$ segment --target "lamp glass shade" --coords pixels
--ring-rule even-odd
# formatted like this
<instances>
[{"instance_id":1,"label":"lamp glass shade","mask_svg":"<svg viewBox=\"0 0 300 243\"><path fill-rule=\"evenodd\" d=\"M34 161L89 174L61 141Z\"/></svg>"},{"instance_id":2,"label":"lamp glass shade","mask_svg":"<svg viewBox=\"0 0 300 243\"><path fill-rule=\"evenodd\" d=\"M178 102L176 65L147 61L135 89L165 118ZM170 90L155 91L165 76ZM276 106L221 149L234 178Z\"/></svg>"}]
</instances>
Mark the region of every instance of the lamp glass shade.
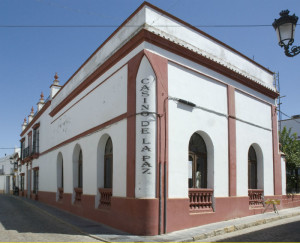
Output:
<instances>
[{"instance_id":1,"label":"lamp glass shade","mask_svg":"<svg viewBox=\"0 0 300 243\"><path fill-rule=\"evenodd\" d=\"M277 29L276 30L277 35L280 46L281 45L283 44L286 45L292 44L293 40L294 40L295 24L291 23L287 23L279 25Z\"/></svg>"}]
</instances>

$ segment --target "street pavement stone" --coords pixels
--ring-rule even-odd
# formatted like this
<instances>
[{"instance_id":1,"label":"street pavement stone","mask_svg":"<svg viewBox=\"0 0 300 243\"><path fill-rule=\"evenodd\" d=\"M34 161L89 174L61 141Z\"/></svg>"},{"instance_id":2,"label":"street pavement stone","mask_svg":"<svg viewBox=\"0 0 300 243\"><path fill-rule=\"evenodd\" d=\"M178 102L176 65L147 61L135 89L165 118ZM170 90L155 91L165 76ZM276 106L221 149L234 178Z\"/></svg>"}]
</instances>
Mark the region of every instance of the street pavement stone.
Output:
<instances>
[{"instance_id":1,"label":"street pavement stone","mask_svg":"<svg viewBox=\"0 0 300 243\"><path fill-rule=\"evenodd\" d=\"M294 216L296 217L286 218L268 223L248 228L219 236L214 236L216 237L209 238L209 241L214 242L300 242L300 216ZM203 241L199 238L199 242ZM207 242L207 239L203 240Z\"/></svg>"},{"instance_id":2,"label":"street pavement stone","mask_svg":"<svg viewBox=\"0 0 300 243\"><path fill-rule=\"evenodd\" d=\"M17 242L26 242L41 241L48 242L59 241L64 242L77 241L88 242L99 241L79 232L71 227L53 218L46 215L37 208L27 204L10 196L6 196L0 195L0 241Z\"/></svg>"},{"instance_id":3,"label":"street pavement stone","mask_svg":"<svg viewBox=\"0 0 300 243\"><path fill-rule=\"evenodd\" d=\"M210 224L156 236L140 236L132 235L80 217L36 201L27 199L22 197L8 196L4 196L0 195L0 210L3 206L3 204L11 204L11 206L5 206L7 212L3 213L1 209L0 212L0 221L4 229L0 228L0 241L86 241L127 242L158 242L169 241L175 242L195 241L202 240L207 241L217 235L222 235L226 234L247 228L253 228L258 225L270 224L274 221L278 221L292 217L296 217L300 215L300 207L283 210L279 211L279 215L271 212ZM9 220L6 218L15 218L15 220Z\"/></svg>"}]
</instances>

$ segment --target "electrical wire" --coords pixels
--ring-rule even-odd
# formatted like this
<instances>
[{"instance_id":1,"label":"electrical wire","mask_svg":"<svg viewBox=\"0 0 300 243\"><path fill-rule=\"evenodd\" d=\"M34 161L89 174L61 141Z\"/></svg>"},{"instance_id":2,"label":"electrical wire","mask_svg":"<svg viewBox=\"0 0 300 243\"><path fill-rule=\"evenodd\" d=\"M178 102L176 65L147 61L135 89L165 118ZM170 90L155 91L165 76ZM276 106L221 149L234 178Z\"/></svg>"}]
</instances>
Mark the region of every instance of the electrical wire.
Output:
<instances>
[{"instance_id":1,"label":"electrical wire","mask_svg":"<svg viewBox=\"0 0 300 243\"><path fill-rule=\"evenodd\" d=\"M114 28L119 27L119 25L0 25L0 28ZM269 27L273 26L269 24L267 25L194 25L194 27L201 28L243 28L264 27ZM173 25L153 25L153 27L172 27L176 28L181 27L183 28L185 26ZM138 25L126 25L122 27L128 28L133 27L138 27Z\"/></svg>"},{"instance_id":2,"label":"electrical wire","mask_svg":"<svg viewBox=\"0 0 300 243\"><path fill-rule=\"evenodd\" d=\"M289 116L289 115L286 114L281 111L277 110L285 116L291 119L292 120L293 120L298 123L300 124L300 122L295 119L299 119L298 118L294 118Z\"/></svg>"}]
</instances>

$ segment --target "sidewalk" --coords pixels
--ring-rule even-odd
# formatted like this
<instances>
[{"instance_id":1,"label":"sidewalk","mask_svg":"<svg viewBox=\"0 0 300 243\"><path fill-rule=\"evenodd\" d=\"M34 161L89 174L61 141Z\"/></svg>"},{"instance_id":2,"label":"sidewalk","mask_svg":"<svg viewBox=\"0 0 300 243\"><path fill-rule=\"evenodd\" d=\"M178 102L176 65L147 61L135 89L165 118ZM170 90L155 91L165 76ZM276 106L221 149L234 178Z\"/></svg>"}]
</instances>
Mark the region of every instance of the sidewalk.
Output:
<instances>
[{"instance_id":1,"label":"sidewalk","mask_svg":"<svg viewBox=\"0 0 300 243\"><path fill-rule=\"evenodd\" d=\"M131 235L87 219L83 218L77 216L39 202L21 197L13 197L23 202L36 208L42 212L72 227L79 232L101 241L108 242L114 241L115 242L152 242L157 241L162 242L166 241L171 242L180 242L202 240L213 236L220 235L231 232L271 222L282 219L300 215L300 207L288 209L286 209L279 211L279 215L273 212L269 212L264 214L260 214L231 220L215 223L169 233L164 235L154 236L141 236Z\"/></svg>"}]
</instances>

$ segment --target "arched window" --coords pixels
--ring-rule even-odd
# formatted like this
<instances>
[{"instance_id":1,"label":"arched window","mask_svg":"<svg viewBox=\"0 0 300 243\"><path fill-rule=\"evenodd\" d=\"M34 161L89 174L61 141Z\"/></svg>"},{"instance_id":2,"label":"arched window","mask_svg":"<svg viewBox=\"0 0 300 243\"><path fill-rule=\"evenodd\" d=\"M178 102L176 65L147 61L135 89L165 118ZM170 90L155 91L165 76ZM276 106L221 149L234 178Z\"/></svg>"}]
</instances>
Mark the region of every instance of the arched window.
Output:
<instances>
[{"instance_id":1,"label":"arched window","mask_svg":"<svg viewBox=\"0 0 300 243\"><path fill-rule=\"evenodd\" d=\"M63 164L63 160L62 158L61 169L61 188L65 187L64 186L64 170L63 167L64 169Z\"/></svg>"},{"instance_id":2,"label":"arched window","mask_svg":"<svg viewBox=\"0 0 300 243\"><path fill-rule=\"evenodd\" d=\"M207 188L207 152L206 145L203 139L198 133L194 133L190 139L189 144L189 188Z\"/></svg>"},{"instance_id":3,"label":"arched window","mask_svg":"<svg viewBox=\"0 0 300 243\"><path fill-rule=\"evenodd\" d=\"M83 183L82 185L82 182L83 180L82 171L83 173L82 168L82 150L80 149L78 160L78 188L82 188Z\"/></svg>"},{"instance_id":4,"label":"arched window","mask_svg":"<svg viewBox=\"0 0 300 243\"><path fill-rule=\"evenodd\" d=\"M109 137L107 141L105 146L104 163L104 188L112 188L112 184L113 168L113 146L111 138Z\"/></svg>"},{"instance_id":5,"label":"arched window","mask_svg":"<svg viewBox=\"0 0 300 243\"><path fill-rule=\"evenodd\" d=\"M254 146L250 146L248 153L248 188L251 189L257 189L257 158L255 150L253 147Z\"/></svg>"}]
</instances>

